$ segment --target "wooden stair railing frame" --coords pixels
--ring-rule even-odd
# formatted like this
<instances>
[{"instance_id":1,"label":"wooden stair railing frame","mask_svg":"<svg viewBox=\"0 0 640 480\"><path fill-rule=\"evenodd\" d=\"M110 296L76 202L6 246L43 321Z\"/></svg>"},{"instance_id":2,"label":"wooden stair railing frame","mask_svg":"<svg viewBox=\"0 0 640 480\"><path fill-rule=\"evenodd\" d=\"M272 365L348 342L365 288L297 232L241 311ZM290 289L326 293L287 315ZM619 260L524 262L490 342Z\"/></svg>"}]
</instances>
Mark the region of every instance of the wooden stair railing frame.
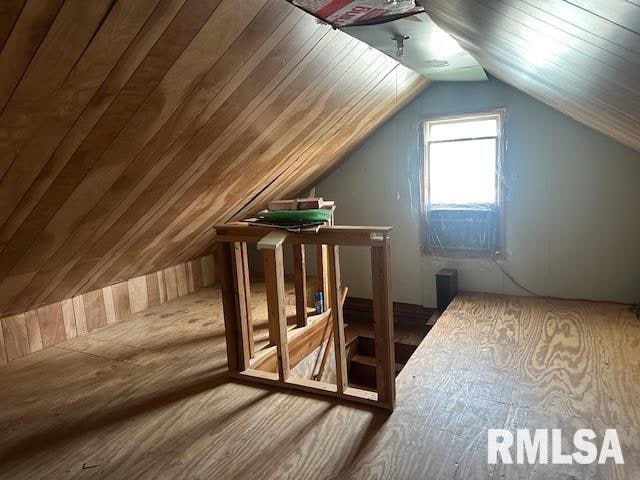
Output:
<instances>
[{"instance_id":1,"label":"wooden stair railing frame","mask_svg":"<svg viewBox=\"0 0 640 480\"><path fill-rule=\"evenodd\" d=\"M274 228L250 226L244 223L213 226L216 233L215 241L219 244L217 264L222 293L229 374L234 378L333 397L393 410L395 403L395 377L393 321L390 270L390 239L391 227L378 227L322 226L318 233L293 233ZM284 283L283 245L293 245L296 272L295 281L296 293L296 326L307 325L306 307L304 317L299 312L299 305L306 305L306 293L300 293L304 286L301 278L304 274L304 244L318 245L318 288L322 287L331 309L334 351L336 362L336 384L291 377L289 359ZM371 391L348 386L339 261L339 245L370 247L371 253L372 286L377 390ZM264 258L270 344L275 345L277 354L277 374L251 368L251 359L254 355L250 304L249 275L246 258L247 243L256 243Z\"/></svg>"}]
</instances>

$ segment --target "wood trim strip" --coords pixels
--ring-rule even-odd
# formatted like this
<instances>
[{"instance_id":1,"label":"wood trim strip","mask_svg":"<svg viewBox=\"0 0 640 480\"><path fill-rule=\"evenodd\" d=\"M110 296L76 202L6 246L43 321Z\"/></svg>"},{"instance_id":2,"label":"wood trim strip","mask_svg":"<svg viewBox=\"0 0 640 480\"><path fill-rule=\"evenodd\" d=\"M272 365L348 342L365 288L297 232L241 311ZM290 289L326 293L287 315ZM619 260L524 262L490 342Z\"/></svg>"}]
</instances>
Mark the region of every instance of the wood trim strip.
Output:
<instances>
[{"instance_id":1,"label":"wood trim strip","mask_svg":"<svg viewBox=\"0 0 640 480\"><path fill-rule=\"evenodd\" d=\"M293 253L294 275L296 307L296 323L297 327L305 327L307 324L307 294L306 275L305 252L305 246L300 244L300 245L292 245Z\"/></svg>"}]
</instances>

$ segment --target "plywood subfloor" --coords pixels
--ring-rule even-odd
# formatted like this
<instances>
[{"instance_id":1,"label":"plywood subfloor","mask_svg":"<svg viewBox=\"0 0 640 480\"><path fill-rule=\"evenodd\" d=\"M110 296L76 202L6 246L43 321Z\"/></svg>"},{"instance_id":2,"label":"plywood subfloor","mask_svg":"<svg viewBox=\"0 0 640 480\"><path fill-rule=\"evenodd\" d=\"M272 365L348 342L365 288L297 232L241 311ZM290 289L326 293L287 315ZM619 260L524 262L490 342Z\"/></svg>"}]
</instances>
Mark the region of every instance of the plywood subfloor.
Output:
<instances>
[{"instance_id":1,"label":"plywood subfloor","mask_svg":"<svg viewBox=\"0 0 640 480\"><path fill-rule=\"evenodd\" d=\"M640 390L640 322L622 306L483 295L460 296L438 322L398 377L398 409L390 416L378 411L260 387L227 382L225 378L225 352L219 292L210 289L160 306L134 320L112 326L25 357L0 368L0 478L228 479L413 478L637 478L640 473ZM623 466L488 466L486 460L486 428L564 427L572 433L578 427L618 429L626 462Z\"/></svg>"}]
</instances>

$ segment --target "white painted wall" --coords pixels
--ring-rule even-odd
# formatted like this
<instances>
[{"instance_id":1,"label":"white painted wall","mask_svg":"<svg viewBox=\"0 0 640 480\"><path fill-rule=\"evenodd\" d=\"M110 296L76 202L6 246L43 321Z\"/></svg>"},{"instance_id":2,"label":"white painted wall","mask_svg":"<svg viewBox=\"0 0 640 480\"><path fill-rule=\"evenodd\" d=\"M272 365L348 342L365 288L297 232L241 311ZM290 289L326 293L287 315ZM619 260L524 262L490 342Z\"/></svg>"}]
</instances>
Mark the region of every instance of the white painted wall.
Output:
<instances>
[{"instance_id":1,"label":"white painted wall","mask_svg":"<svg viewBox=\"0 0 640 480\"><path fill-rule=\"evenodd\" d=\"M481 83L436 83L371 137L338 168L318 186L318 195L337 201L337 224L372 225L391 225L395 227L392 240L393 296L396 301L435 306L435 272L444 267L458 268L460 289L511 294L525 293L507 279L491 260L459 260L422 256L419 247L419 169L418 128L420 115L480 110L505 106L507 110L506 180L508 185L506 229L507 256L503 267L523 285L541 295L634 302L640 300L640 154L576 122L570 118L497 80ZM343 279L353 296L370 296L370 269L368 253L350 248L341 253Z\"/></svg>"}]
</instances>

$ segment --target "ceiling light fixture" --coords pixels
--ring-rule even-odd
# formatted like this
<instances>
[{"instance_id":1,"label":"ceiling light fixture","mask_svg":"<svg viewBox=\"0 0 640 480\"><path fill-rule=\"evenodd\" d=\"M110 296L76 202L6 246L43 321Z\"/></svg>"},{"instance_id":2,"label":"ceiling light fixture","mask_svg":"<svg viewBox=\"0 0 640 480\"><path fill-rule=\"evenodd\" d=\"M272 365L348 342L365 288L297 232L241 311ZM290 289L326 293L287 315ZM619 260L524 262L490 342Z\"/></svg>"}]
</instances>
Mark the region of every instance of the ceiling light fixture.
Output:
<instances>
[{"instance_id":1,"label":"ceiling light fixture","mask_svg":"<svg viewBox=\"0 0 640 480\"><path fill-rule=\"evenodd\" d=\"M401 58L404 56L404 41L409 39L410 37L399 34L395 34L390 39L395 40L396 44L396 57Z\"/></svg>"}]
</instances>

